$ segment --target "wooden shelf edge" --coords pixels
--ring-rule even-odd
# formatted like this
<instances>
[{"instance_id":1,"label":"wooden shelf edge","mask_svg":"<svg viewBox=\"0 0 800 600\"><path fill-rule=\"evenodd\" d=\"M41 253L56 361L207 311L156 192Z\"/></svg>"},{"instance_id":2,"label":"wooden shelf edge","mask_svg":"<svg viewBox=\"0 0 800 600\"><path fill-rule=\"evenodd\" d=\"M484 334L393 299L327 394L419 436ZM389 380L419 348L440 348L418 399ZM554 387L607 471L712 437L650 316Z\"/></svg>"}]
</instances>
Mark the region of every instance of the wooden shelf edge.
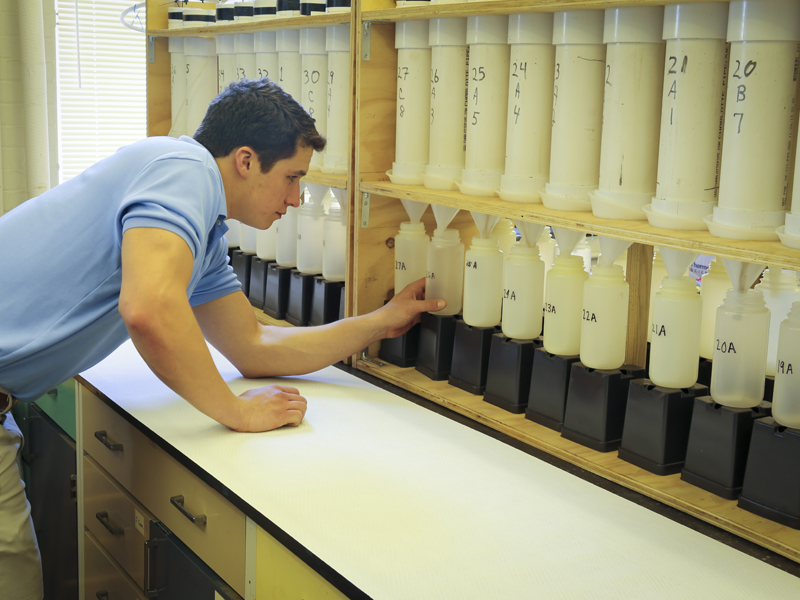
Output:
<instances>
[{"instance_id":1,"label":"wooden shelf edge","mask_svg":"<svg viewBox=\"0 0 800 600\"><path fill-rule=\"evenodd\" d=\"M650 226L647 221L628 221L601 219L587 212L573 212L549 210L541 204L525 204L509 202L496 198L466 196L458 192L429 190L421 186L398 185L383 181L361 181L358 191L401 199L405 199L498 215L507 218L544 223L548 225L599 235L624 239L643 244L672 248L766 265L770 264L800 272L800 251L789 248L776 241L745 241L713 237L708 231L684 231L660 229Z\"/></svg>"},{"instance_id":2,"label":"wooden shelf edge","mask_svg":"<svg viewBox=\"0 0 800 600\"><path fill-rule=\"evenodd\" d=\"M357 360L355 364L356 368L416 394L590 472L670 506L800 563L800 531L775 523L738 508L735 500L724 500L682 481L679 475L658 476L618 459L615 453L599 453L560 437L558 433L524 418L524 415L513 415L482 401L481 397L469 394L444 382L433 382L412 369L402 369L388 364L383 367Z\"/></svg>"},{"instance_id":3,"label":"wooden shelf edge","mask_svg":"<svg viewBox=\"0 0 800 600\"><path fill-rule=\"evenodd\" d=\"M349 25L351 21L351 13L333 13L320 15L297 17L285 17L253 22L199 27L168 29L147 29L147 35L157 37L174 37L211 36L221 34L250 33L260 31L312 28L324 27L334 25Z\"/></svg>"},{"instance_id":4,"label":"wooden shelf edge","mask_svg":"<svg viewBox=\"0 0 800 600\"><path fill-rule=\"evenodd\" d=\"M339 189L348 189L348 175L327 174L317 171L309 171L301 180L303 182L327 186Z\"/></svg>"}]
</instances>

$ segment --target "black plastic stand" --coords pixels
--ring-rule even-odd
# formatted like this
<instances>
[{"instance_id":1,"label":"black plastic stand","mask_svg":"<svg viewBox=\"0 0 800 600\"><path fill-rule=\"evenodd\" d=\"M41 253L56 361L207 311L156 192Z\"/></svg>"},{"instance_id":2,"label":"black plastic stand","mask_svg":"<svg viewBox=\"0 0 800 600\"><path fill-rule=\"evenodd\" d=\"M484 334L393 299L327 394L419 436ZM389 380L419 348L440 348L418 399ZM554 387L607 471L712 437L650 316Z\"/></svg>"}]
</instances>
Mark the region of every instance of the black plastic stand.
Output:
<instances>
[{"instance_id":1,"label":"black plastic stand","mask_svg":"<svg viewBox=\"0 0 800 600\"><path fill-rule=\"evenodd\" d=\"M756 420L754 424L741 495L738 502L739 507L771 520L796 529L800 529L800 429L792 429L781 426L770 417Z\"/></svg>"},{"instance_id":2,"label":"black plastic stand","mask_svg":"<svg viewBox=\"0 0 800 600\"><path fill-rule=\"evenodd\" d=\"M250 282L248 294L248 298L252 306L263 310L266 290L267 268L270 261L265 261L255 256L251 261L250 278Z\"/></svg>"},{"instance_id":3,"label":"black plastic stand","mask_svg":"<svg viewBox=\"0 0 800 600\"><path fill-rule=\"evenodd\" d=\"M304 274L293 268L291 272L288 304L286 312L285 320L295 326L306 326L310 323L312 309L315 274Z\"/></svg>"},{"instance_id":4,"label":"black plastic stand","mask_svg":"<svg viewBox=\"0 0 800 600\"><path fill-rule=\"evenodd\" d=\"M537 347L541 345L541 340L522 340L508 338L501 333L492 336L485 394L483 400L515 414L523 413L527 407L531 381L531 374L534 352Z\"/></svg>"},{"instance_id":5,"label":"black plastic stand","mask_svg":"<svg viewBox=\"0 0 800 600\"><path fill-rule=\"evenodd\" d=\"M619 449L619 458L658 475L667 475L679 472L684 464L691 422L694 398L708 394L708 389L705 385L696 384L690 388L679 389L656 386L650 379L637 379L630 383L621 445Z\"/></svg>"},{"instance_id":6,"label":"black plastic stand","mask_svg":"<svg viewBox=\"0 0 800 600\"><path fill-rule=\"evenodd\" d=\"M339 320L343 320L345 318L346 292L346 288L347 287L343 286L340 291L339 314Z\"/></svg>"},{"instance_id":7,"label":"black plastic stand","mask_svg":"<svg viewBox=\"0 0 800 600\"><path fill-rule=\"evenodd\" d=\"M264 312L273 318L281 320L285 319L288 304L290 283L292 267L284 267L280 266L276 263L269 263L267 269L267 280L265 293Z\"/></svg>"},{"instance_id":8,"label":"black plastic stand","mask_svg":"<svg viewBox=\"0 0 800 600\"><path fill-rule=\"evenodd\" d=\"M702 358L702 356L699 360L698 371L698 378L697 383L710 387L711 382L712 362L710 359Z\"/></svg>"},{"instance_id":9,"label":"black plastic stand","mask_svg":"<svg viewBox=\"0 0 800 600\"><path fill-rule=\"evenodd\" d=\"M623 430L629 385L632 380L642 378L646 369L631 365L623 365L620 369L608 370L591 369L578 362L572 365L564 421L561 432L562 437L601 452L609 452L619 449Z\"/></svg>"},{"instance_id":10,"label":"black plastic stand","mask_svg":"<svg viewBox=\"0 0 800 600\"><path fill-rule=\"evenodd\" d=\"M774 387L775 380L774 376L765 376L765 384L764 395L763 402L772 402Z\"/></svg>"},{"instance_id":11,"label":"black plastic stand","mask_svg":"<svg viewBox=\"0 0 800 600\"><path fill-rule=\"evenodd\" d=\"M534 351L528 403L524 417L556 431L561 431L563 424L569 386L570 374L572 365L580 360L578 355L562 356L548 353L544 348L538 348Z\"/></svg>"},{"instance_id":12,"label":"black plastic stand","mask_svg":"<svg viewBox=\"0 0 800 600\"><path fill-rule=\"evenodd\" d=\"M251 262L255 255L249 253L245 253L237 249L232 253L231 264L235 274L242 286L242 289L245 295L249 297L249 293L251 266Z\"/></svg>"},{"instance_id":13,"label":"black plastic stand","mask_svg":"<svg viewBox=\"0 0 800 600\"><path fill-rule=\"evenodd\" d=\"M401 336L395 338L385 339L381 340L379 354L379 358L389 363L402 368L414 367L417 361L421 326L417 323L411 329Z\"/></svg>"},{"instance_id":14,"label":"black plastic stand","mask_svg":"<svg viewBox=\"0 0 800 600\"><path fill-rule=\"evenodd\" d=\"M714 494L730 500L737 498L742 490L744 474L753 428L753 422L757 419L770 416L771 404L763 402L754 408L731 408L716 404L709 395L695 399L684 468L681 472L681 479Z\"/></svg>"},{"instance_id":15,"label":"black plastic stand","mask_svg":"<svg viewBox=\"0 0 800 600\"><path fill-rule=\"evenodd\" d=\"M449 384L475 395L481 395L485 391L489 362L490 348L493 335L498 332L498 327L473 327L461 320L457 322L454 339L453 356L450 374L448 380Z\"/></svg>"},{"instance_id":16,"label":"black plastic stand","mask_svg":"<svg viewBox=\"0 0 800 600\"><path fill-rule=\"evenodd\" d=\"M456 325L458 319L454 316L442 316L424 312L421 316L418 352L415 368L429 378L436 381L447 379L450 373Z\"/></svg>"},{"instance_id":17,"label":"black plastic stand","mask_svg":"<svg viewBox=\"0 0 800 600\"><path fill-rule=\"evenodd\" d=\"M342 282L329 281L320 276L314 278L311 315L309 325L322 325L334 322L339 320L341 293L341 289L345 284Z\"/></svg>"}]
</instances>

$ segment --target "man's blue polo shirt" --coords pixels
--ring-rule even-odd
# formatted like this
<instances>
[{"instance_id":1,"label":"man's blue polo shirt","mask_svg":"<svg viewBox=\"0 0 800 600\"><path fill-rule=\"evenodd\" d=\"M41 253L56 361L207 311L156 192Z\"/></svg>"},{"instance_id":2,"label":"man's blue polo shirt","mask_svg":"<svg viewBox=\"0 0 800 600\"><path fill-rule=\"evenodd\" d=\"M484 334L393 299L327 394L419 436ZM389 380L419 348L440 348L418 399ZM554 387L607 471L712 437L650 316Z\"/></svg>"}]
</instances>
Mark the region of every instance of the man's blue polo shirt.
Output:
<instances>
[{"instance_id":1,"label":"man's blue polo shirt","mask_svg":"<svg viewBox=\"0 0 800 600\"><path fill-rule=\"evenodd\" d=\"M33 400L74 375L96 364L130 337L117 309L121 283L121 243L123 233L130 228L147 227L166 229L182 237L194 255L193 271L187 294L193 307L242 289L227 261L225 194L220 173L212 154L191 138L152 137L122 148L76 177L27 202L0 218L0 384L23 400Z\"/></svg>"}]
</instances>

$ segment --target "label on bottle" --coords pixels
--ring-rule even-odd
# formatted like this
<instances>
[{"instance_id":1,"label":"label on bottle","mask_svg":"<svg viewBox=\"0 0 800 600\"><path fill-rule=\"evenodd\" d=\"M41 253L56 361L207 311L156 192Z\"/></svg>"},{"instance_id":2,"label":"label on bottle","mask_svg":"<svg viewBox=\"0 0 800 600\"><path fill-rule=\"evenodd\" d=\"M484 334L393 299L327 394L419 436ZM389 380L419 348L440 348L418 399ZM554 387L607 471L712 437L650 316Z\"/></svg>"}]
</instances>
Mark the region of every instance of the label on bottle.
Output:
<instances>
[{"instance_id":1,"label":"label on bottle","mask_svg":"<svg viewBox=\"0 0 800 600\"><path fill-rule=\"evenodd\" d=\"M544 308L544 312L547 313L556 314L556 308L553 304L545 303Z\"/></svg>"},{"instance_id":2,"label":"label on bottle","mask_svg":"<svg viewBox=\"0 0 800 600\"><path fill-rule=\"evenodd\" d=\"M430 279L431 280L435 279L435 273L433 272L428 271L427 273L426 271L426 279Z\"/></svg>"},{"instance_id":3,"label":"label on bottle","mask_svg":"<svg viewBox=\"0 0 800 600\"><path fill-rule=\"evenodd\" d=\"M654 323L652 324L651 325L651 333L654 335L661 337L665 337L666 335L665 326L663 325L658 325Z\"/></svg>"},{"instance_id":4,"label":"label on bottle","mask_svg":"<svg viewBox=\"0 0 800 600\"><path fill-rule=\"evenodd\" d=\"M793 375L793 367L791 363L782 360L778 357L776 368L776 374L785 375Z\"/></svg>"},{"instance_id":5,"label":"label on bottle","mask_svg":"<svg viewBox=\"0 0 800 600\"><path fill-rule=\"evenodd\" d=\"M503 297L505 300L514 301L516 300L516 294L514 290L506 289L504 289L504 295Z\"/></svg>"},{"instance_id":6,"label":"label on bottle","mask_svg":"<svg viewBox=\"0 0 800 600\"><path fill-rule=\"evenodd\" d=\"M478 262L476 261L466 261L466 268L478 269Z\"/></svg>"},{"instance_id":7,"label":"label on bottle","mask_svg":"<svg viewBox=\"0 0 800 600\"><path fill-rule=\"evenodd\" d=\"M716 338L716 350L724 354L731 353L737 353L733 342L722 341Z\"/></svg>"},{"instance_id":8,"label":"label on bottle","mask_svg":"<svg viewBox=\"0 0 800 600\"><path fill-rule=\"evenodd\" d=\"M395 270L400 271L405 271L407 270L404 262L400 261L395 261ZM323 244L324 246L324 241Z\"/></svg>"},{"instance_id":9,"label":"label on bottle","mask_svg":"<svg viewBox=\"0 0 800 600\"><path fill-rule=\"evenodd\" d=\"M597 322L596 314L592 312L585 309L583 309L583 320L591 322Z\"/></svg>"}]
</instances>

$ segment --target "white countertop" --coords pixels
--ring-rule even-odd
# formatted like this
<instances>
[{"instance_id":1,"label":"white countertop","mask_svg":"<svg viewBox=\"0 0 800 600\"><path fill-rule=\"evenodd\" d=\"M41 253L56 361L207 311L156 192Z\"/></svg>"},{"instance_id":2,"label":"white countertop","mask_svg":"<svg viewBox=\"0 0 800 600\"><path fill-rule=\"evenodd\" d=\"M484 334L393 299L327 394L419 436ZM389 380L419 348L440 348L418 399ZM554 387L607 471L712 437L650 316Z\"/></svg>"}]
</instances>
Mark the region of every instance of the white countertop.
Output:
<instances>
[{"instance_id":1,"label":"white countertop","mask_svg":"<svg viewBox=\"0 0 800 600\"><path fill-rule=\"evenodd\" d=\"M800 579L624 499L483 434L331 367L303 377L247 381L212 348L217 366L234 393L280 381L298 387L310 405L302 425L260 434L234 433L201 414L161 383L149 370L129 341L104 361L81 375L92 385L369 596L377 599L452 599L609 598L800 598Z\"/></svg>"}]
</instances>

